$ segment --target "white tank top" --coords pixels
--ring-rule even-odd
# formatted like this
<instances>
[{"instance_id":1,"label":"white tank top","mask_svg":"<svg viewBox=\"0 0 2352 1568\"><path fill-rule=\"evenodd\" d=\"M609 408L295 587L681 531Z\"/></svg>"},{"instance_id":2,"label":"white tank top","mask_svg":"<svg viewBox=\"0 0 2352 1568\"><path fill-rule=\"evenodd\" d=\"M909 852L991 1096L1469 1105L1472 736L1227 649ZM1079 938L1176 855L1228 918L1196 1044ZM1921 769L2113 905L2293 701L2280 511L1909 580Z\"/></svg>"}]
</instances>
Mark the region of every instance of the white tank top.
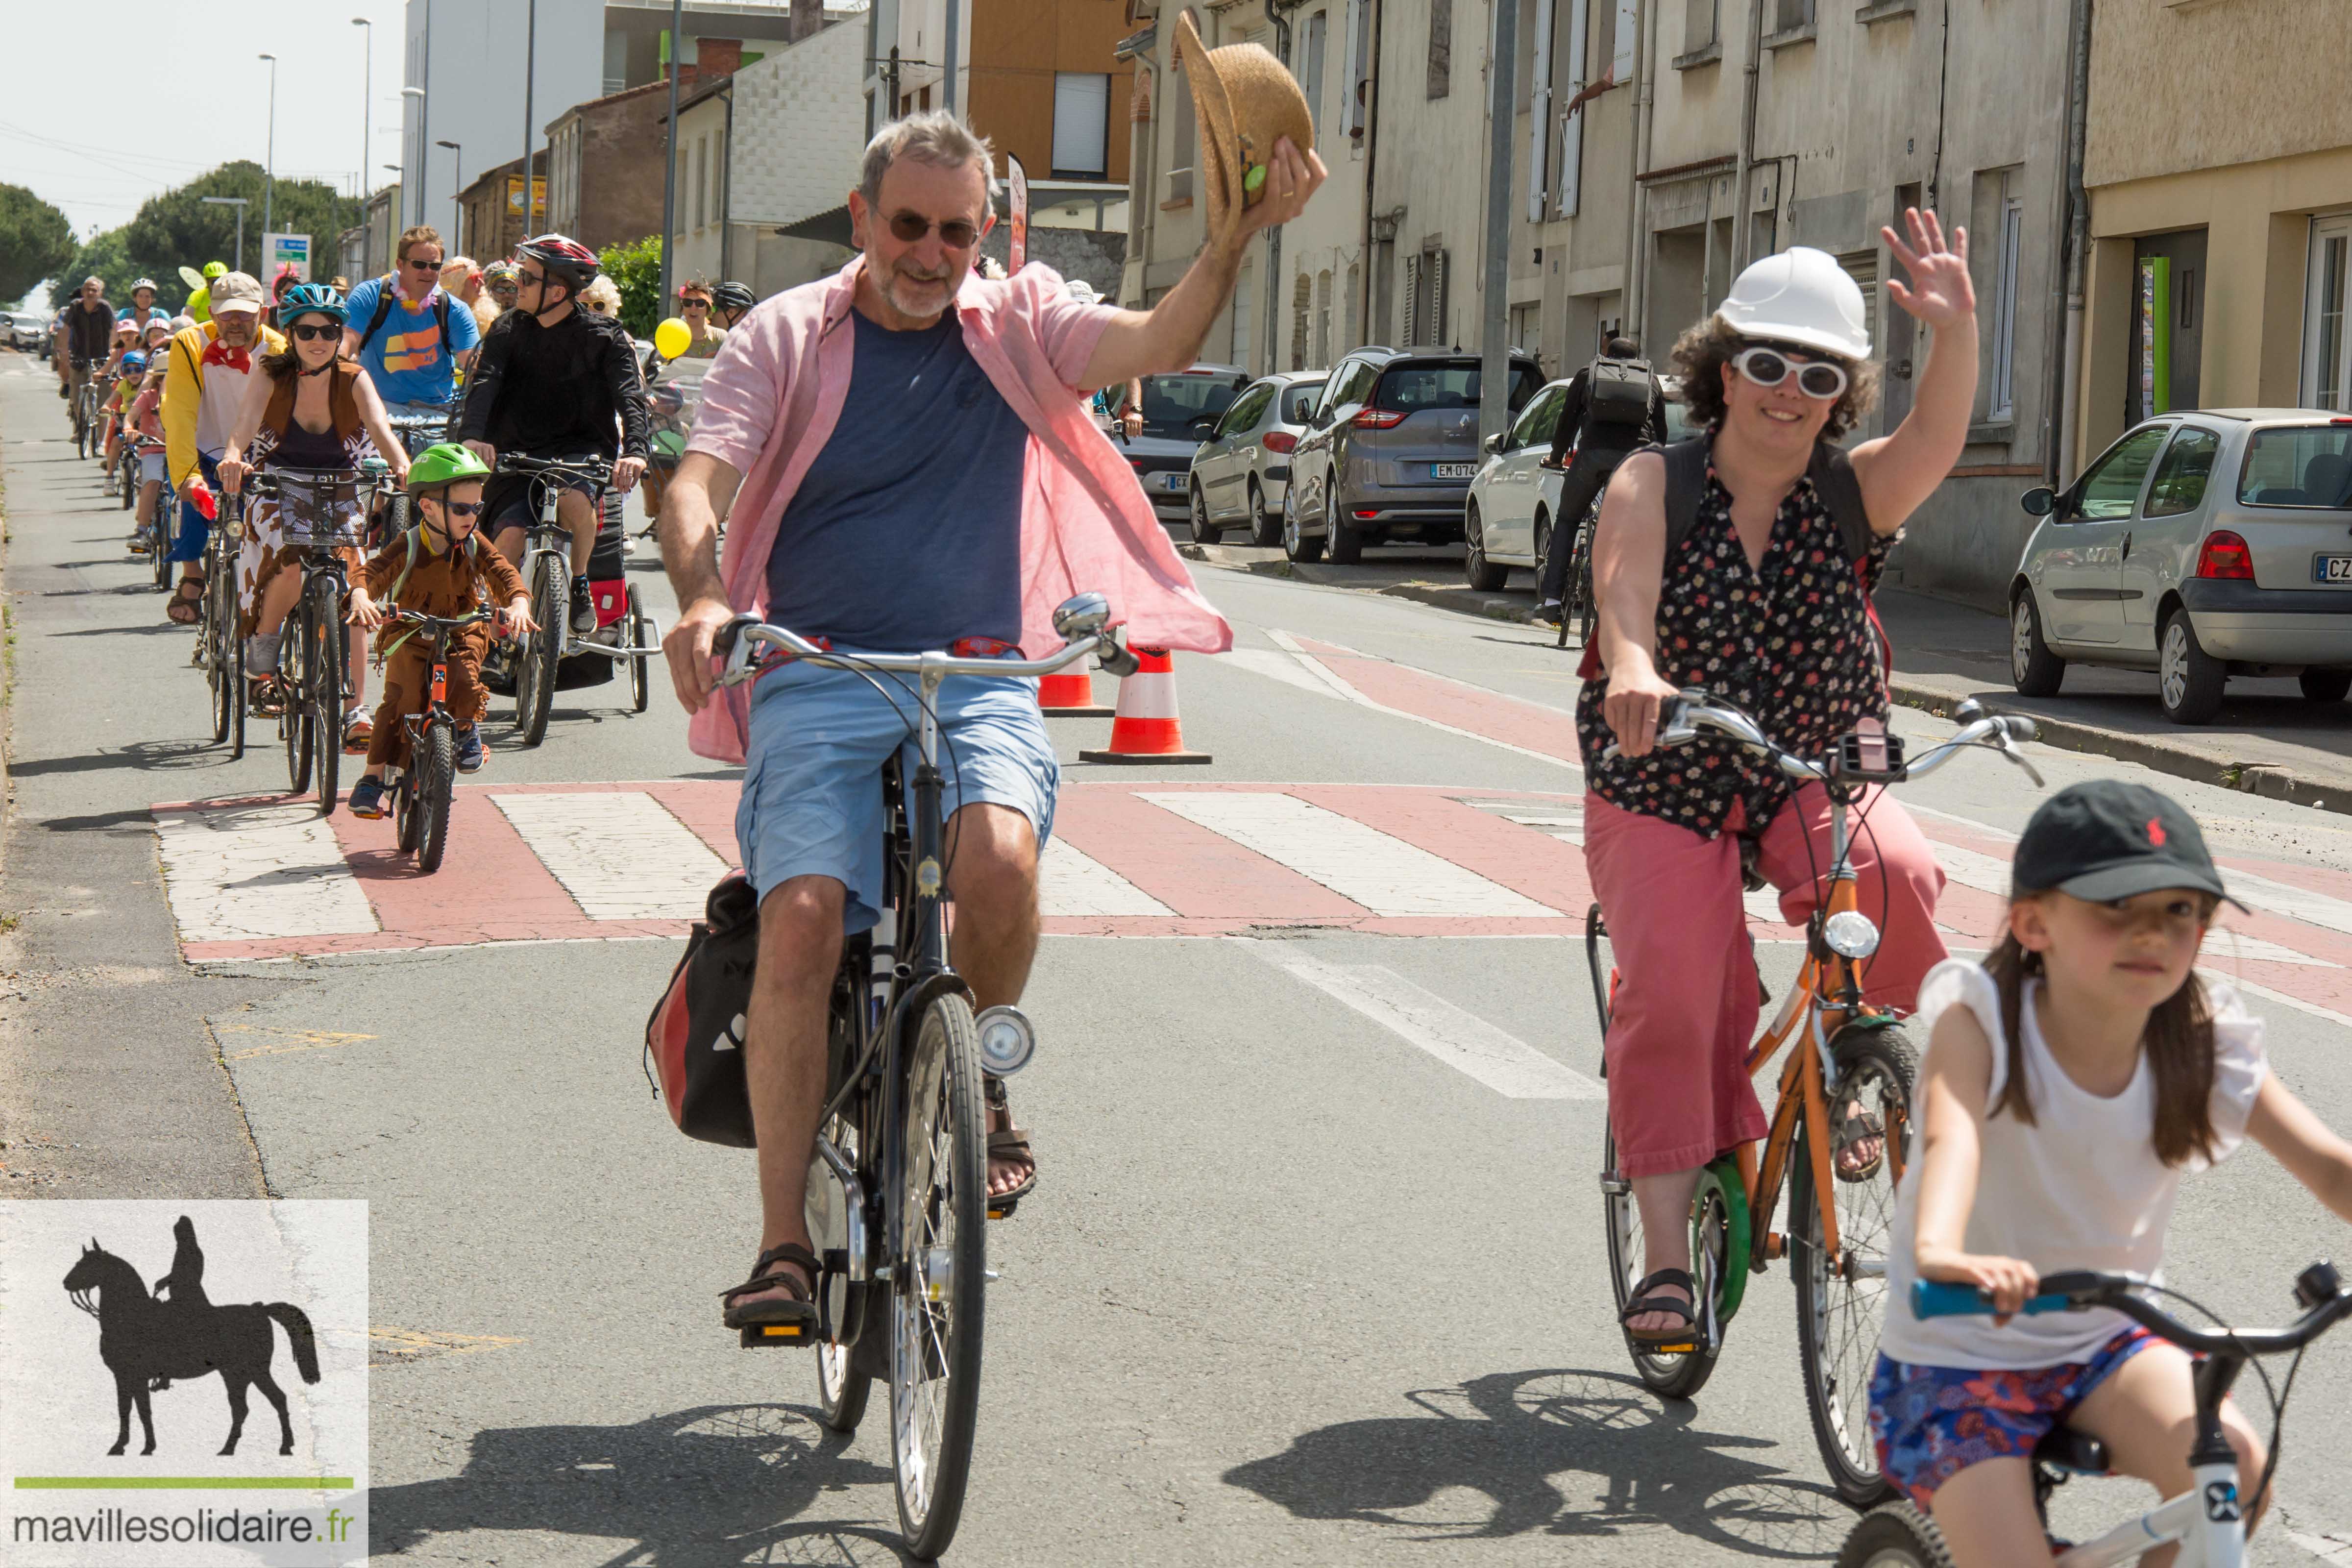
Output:
<instances>
[{"instance_id":1,"label":"white tank top","mask_svg":"<svg viewBox=\"0 0 2352 1568\"><path fill-rule=\"evenodd\" d=\"M2145 1053L2127 1088L2110 1099L2091 1094L2074 1082L2053 1058L2035 1017L2037 982L2029 982L2021 1017L2023 1061L2036 1122L1989 1112L2005 1085L2008 1057L1996 984L1979 963L1954 960L1938 964L1922 983L1916 1011L1921 1031L1929 1034L1945 1007L1969 1006L1994 1047L1978 1187L1963 1244L1970 1253L2022 1258L2045 1274L2072 1269L2128 1271L2160 1279L2164 1241L2182 1174L2205 1163L2193 1158L2184 1169L2166 1166L2153 1149L2154 1080ZM2015 1317L1998 1329L1989 1315L1916 1319L1910 1308L1921 1161L1914 1157L1899 1186L1887 1263L1888 1304L1881 1351L1895 1362L1976 1370L2040 1368L2084 1361L2130 1321L2110 1310ZM2247 1012L2233 985L2204 975L2214 1023L2217 1064L2210 1104L2216 1162L2237 1147L2267 1069L2263 1021Z\"/></svg>"}]
</instances>

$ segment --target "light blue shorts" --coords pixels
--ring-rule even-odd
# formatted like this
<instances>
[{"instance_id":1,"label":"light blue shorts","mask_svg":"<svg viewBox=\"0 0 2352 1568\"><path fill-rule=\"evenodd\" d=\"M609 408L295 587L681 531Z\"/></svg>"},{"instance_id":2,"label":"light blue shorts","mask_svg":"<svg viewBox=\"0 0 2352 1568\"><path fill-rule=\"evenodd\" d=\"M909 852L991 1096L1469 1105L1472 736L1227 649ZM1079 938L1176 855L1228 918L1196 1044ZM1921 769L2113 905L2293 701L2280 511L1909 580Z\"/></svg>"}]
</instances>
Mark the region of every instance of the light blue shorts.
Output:
<instances>
[{"instance_id":1,"label":"light blue shorts","mask_svg":"<svg viewBox=\"0 0 2352 1568\"><path fill-rule=\"evenodd\" d=\"M845 887L845 930L855 934L876 924L884 895L882 765L897 748L909 785L920 754L915 740L919 686L913 677L875 675L880 692L856 673L793 662L760 678L751 703L744 782L736 823L742 865L761 899L791 877L831 877ZM985 803L1019 810L1033 826L1041 852L1051 832L1059 768L1037 704L1035 681L1020 678L951 677L939 690L943 821L965 804Z\"/></svg>"}]
</instances>

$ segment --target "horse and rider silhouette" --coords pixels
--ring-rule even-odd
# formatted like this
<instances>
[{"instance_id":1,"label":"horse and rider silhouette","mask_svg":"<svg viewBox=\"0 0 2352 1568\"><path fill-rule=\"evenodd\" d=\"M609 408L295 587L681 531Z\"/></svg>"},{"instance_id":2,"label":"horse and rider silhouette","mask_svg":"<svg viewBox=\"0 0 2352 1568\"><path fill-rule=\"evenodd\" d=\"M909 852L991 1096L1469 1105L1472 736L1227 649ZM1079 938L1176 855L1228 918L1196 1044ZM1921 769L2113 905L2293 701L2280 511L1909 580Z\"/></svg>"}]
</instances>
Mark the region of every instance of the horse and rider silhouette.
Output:
<instances>
[{"instance_id":1,"label":"horse and rider silhouette","mask_svg":"<svg viewBox=\"0 0 2352 1568\"><path fill-rule=\"evenodd\" d=\"M269 1373L274 1348L271 1321L284 1326L302 1382L315 1384L320 1375L312 1326L302 1310L286 1301L215 1307L202 1286L205 1260L192 1220L184 1215L174 1225L175 1249L171 1271L158 1280L152 1296L134 1267L91 1241L63 1282L75 1305L100 1321L100 1355L115 1378L120 1428L110 1456L126 1453L131 1412L135 1405L145 1439L142 1456L154 1454L156 1444L149 1396L172 1384L218 1373L224 1379L232 1422L221 1456L234 1455L247 1415L247 1387L257 1387L276 1410L281 1429L280 1456L295 1452L287 1400Z\"/></svg>"}]
</instances>

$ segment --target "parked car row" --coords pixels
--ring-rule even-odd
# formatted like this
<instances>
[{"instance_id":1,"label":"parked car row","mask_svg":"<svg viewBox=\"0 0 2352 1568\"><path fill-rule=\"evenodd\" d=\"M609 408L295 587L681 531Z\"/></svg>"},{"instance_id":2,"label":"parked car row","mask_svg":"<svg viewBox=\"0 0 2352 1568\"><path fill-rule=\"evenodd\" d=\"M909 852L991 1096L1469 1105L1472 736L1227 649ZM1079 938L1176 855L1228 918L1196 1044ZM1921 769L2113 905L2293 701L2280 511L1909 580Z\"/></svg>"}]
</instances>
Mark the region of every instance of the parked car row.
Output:
<instances>
[{"instance_id":1,"label":"parked car row","mask_svg":"<svg viewBox=\"0 0 2352 1568\"><path fill-rule=\"evenodd\" d=\"M46 353L49 340L50 313L20 310L12 312L0 312L0 319L5 319L5 341L17 351Z\"/></svg>"},{"instance_id":2,"label":"parked car row","mask_svg":"<svg viewBox=\"0 0 2352 1568\"><path fill-rule=\"evenodd\" d=\"M1563 470L1546 467L1571 379L1564 377L1547 384L1528 402L1510 429L1484 445L1485 458L1470 487L1465 521L1465 575L1472 587L1489 592L1502 587L1510 566L1541 570L1557 524ZM1660 377L1667 405L1667 442L1685 439L1692 431L1678 376ZM1568 539L1582 520L1570 519Z\"/></svg>"}]
</instances>

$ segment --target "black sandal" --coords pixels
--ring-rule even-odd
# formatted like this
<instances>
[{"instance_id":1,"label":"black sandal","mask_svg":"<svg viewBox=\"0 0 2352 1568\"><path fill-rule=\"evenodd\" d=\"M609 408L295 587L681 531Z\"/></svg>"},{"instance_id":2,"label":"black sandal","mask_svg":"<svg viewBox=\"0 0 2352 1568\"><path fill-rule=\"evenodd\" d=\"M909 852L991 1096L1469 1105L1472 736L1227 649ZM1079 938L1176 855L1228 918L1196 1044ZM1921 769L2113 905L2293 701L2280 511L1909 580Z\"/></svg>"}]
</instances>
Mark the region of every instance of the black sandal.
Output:
<instances>
[{"instance_id":1,"label":"black sandal","mask_svg":"<svg viewBox=\"0 0 2352 1568\"><path fill-rule=\"evenodd\" d=\"M1017 1185L1003 1193L988 1192L985 1210L991 1219L1011 1217L1022 1199L1034 1191L1037 1184L1036 1161L1024 1131L1009 1126L987 1132L987 1152L991 1163L1000 1159L1027 1165L1027 1174ZM983 1100L989 1110L1009 1110L1009 1102L1002 1079L984 1077Z\"/></svg>"},{"instance_id":2,"label":"black sandal","mask_svg":"<svg viewBox=\"0 0 2352 1568\"><path fill-rule=\"evenodd\" d=\"M1700 1327L1695 1311L1696 1284L1689 1271L1675 1268L1655 1270L1634 1285L1632 1297L1621 1310L1620 1321L1630 1341L1640 1346L1688 1345L1697 1341ZM1631 1327L1631 1319L1652 1312L1671 1312L1683 1318L1685 1326L1675 1329L1638 1331ZM1690 1302L1647 1293L1661 1286L1680 1286L1693 1296Z\"/></svg>"},{"instance_id":3,"label":"black sandal","mask_svg":"<svg viewBox=\"0 0 2352 1568\"><path fill-rule=\"evenodd\" d=\"M814 1289L822 1274L822 1261L806 1247L788 1242L759 1254L750 1279L719 1293L725 1305L723 1323L729 1329L802 1326L813 1341L819 1316ZM770 1298L737 1306L734 1299L757 1291L778 1289L790 1292L790 1299ZM782 1266L793 1266L806 1274L793 1272Z\"/></svg>"}]
</instances>

